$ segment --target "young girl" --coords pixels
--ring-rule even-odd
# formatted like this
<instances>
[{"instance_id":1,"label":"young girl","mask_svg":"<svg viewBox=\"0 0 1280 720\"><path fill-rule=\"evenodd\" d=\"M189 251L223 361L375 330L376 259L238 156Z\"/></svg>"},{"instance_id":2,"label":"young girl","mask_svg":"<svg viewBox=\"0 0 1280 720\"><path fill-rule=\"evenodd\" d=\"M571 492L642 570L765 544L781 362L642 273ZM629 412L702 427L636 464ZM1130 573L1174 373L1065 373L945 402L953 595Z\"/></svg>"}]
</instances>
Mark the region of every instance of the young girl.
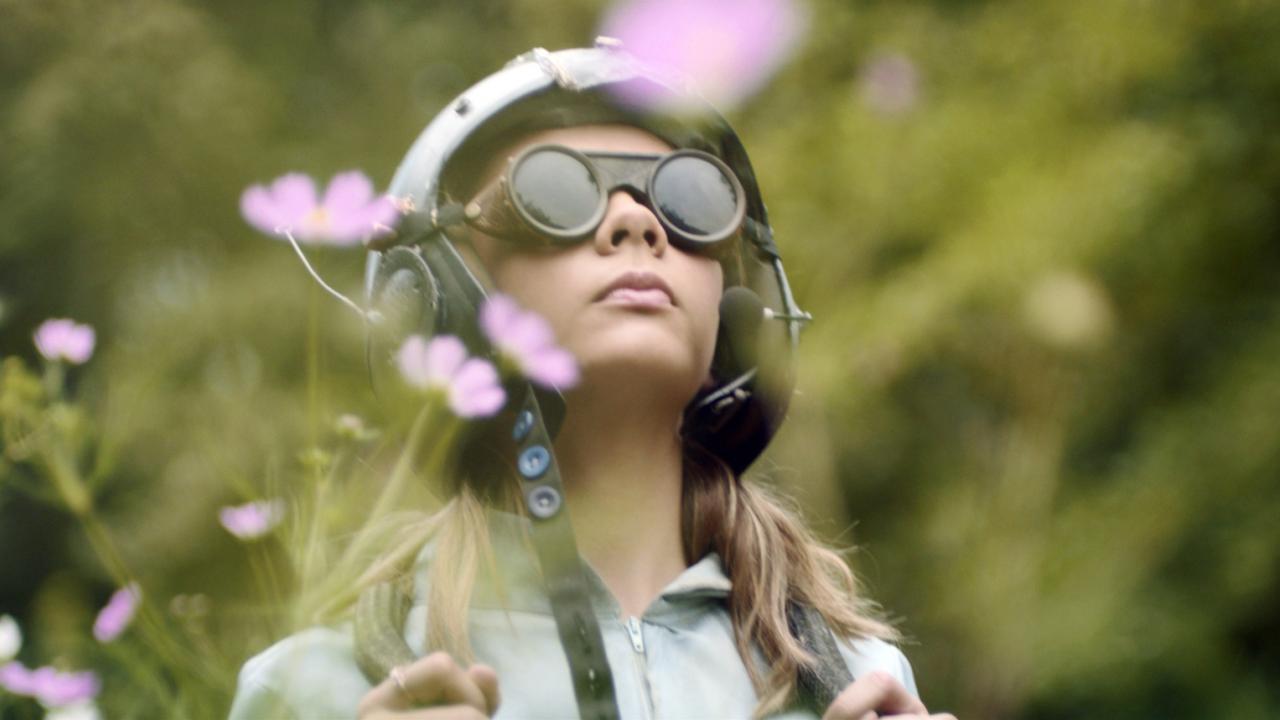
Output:
<instances>
[{"instance_id":1,"label":"young girl","mask_svg":"<svg viewBox=\"0 0 1280 720\"><path fill-rule=\"evenodd\" d=\"M427 127L398 171L392 189L414 212L369 263L370 301L394 309L416 332L455 333L483 352L475 310L490 295L509 313L532 311L546 319L558 343L576 358L577 380L551 392L532 383L508 385L508 410L466 438L448 502L408 557L401 546L365 578L350 621L293 635L246 663L232 718L674 717L925 717L907 661L892 644L893 630L870 614L847 567L767 490L741 475L778 429L791 387L789 357L805 314L794 305L745 150L713 110L665 118L629 110L618 97L688 98L678 84L651 72L614 47L552 52L535 50L464 93Z\"/></svg>"}]
</instances>

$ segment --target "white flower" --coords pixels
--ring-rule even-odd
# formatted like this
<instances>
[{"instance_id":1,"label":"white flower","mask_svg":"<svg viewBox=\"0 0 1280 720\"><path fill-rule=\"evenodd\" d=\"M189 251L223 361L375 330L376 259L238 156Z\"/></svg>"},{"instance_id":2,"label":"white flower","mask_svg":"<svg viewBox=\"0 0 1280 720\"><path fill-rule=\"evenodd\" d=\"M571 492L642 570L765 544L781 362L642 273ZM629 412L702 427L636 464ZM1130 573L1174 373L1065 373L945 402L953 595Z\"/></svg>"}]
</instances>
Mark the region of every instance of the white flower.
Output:
<instances>
[{"instance_id":1,"label":"white flower","mask_svg":"<svg viewBox=\"0 0 1280 720\"><path fill-rule=\"evenodd\" d=\"M1 615L0 620L0 664L15 657L21 648L22 644L22 637L20 629L16 621L10 615Z\"/></svg>"},{"instance_id":2,"label":"white flower","mask_svg":"<svg viewBox=\"0 0 1280 720\"><path fill-rule=\"evenodd\" d=\"M100 711L92 701L85 701L59 707L49 708L44 720L103 720Z\"/></svg>"}]
</instances>

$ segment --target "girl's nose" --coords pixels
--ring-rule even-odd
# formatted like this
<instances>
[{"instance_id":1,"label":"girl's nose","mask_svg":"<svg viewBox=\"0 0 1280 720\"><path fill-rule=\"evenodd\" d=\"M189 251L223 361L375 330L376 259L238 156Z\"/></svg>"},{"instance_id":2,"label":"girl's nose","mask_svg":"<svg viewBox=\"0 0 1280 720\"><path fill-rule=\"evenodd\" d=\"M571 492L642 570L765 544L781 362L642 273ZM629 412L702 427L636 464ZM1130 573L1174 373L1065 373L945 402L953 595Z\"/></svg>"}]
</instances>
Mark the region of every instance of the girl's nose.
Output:
<instances>
[{"instance_id":1,"label":"girl's nose","mask_svg":"<svg viewBox=\"0 0 1280 720\"><path fill-rule=\"evenodd\" d=\"M661 224L651 210L626 191L618 190L610 195L604 218L597 229L594 240L598 253L609 254L616 251L627 242L641 242L650 247L654 255L660 257L667 247L668 239Z\"/></svg>"}]
</instances>

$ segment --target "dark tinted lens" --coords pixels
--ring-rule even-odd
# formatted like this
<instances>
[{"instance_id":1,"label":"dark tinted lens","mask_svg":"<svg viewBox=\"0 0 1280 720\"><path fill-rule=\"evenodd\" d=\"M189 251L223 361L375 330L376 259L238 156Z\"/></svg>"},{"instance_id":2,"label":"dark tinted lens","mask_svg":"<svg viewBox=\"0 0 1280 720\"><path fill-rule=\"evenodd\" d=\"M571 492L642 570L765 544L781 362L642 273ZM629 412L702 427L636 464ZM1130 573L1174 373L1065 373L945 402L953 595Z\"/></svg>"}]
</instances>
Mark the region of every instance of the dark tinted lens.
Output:
<instances>
[{"instance_id":1,"label":"dark tinted lens","mask_svg":"<svg viewBox=\"0 0 1280 720\"><path fill-rule=\"evenodd\" d=\"M738 199L733 184L719 167L699 157L685 156L675 158L663 164L653 182L653 200L670 223L679 230L692 236L717 235L729 229L729 225L736 219Z\"/></svg>"},{"instance_id":2,"label":"dark tinted lens","mask_svg":"<svg viewBox=\"0 0 1280 720\"><path fill-rule=\"evenodd\" d=\"M511 191L514 199L532 219L549 229L563 231L574 230L591 220L600 202L600 191L596 180L577 157L555 150L538 150L523 158L513 174Z\"/></svg>"}]
</instances>

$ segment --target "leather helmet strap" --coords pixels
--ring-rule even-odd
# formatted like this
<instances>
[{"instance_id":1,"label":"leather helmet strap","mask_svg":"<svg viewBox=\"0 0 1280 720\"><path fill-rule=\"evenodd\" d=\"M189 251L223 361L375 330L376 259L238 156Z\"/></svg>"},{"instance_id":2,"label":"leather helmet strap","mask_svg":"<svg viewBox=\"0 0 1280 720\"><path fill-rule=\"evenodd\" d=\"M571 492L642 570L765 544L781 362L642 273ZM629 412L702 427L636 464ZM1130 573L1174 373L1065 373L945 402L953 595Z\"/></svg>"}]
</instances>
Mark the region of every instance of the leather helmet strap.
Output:
<instances>
[{"instance_id":1,"label":"leather helmet strap","mask_svg":"<svg viewBox=\"0 0 1280 720\"><path fill-rule=\"evenodd\" d=\"M590 603L590 593L565 504L561 478L540 406L530 386L517 414L511 437L516 442L516 468L520 477L522 498L532 523L532 541L547 589L560 640L570 668L580 717L595 720L612 720L619 717L611 672L605 651L602 633Z\"/></svg>"},{"instance_id":2,"label":"leather helmet strap","mask_svg":"<svg viewBox=\"0 0 1280 720\"><path fill-rule=\"evenodd\" d=\"M821 717L837 696L853 679L846 663L839 651L834 634L821 614L813 607L793 601L787 603L787 618L790 631L815 658L817 662L811 667L802 666L798 669L797 690L800 701Z\"/></svg>"}]
</instances>

